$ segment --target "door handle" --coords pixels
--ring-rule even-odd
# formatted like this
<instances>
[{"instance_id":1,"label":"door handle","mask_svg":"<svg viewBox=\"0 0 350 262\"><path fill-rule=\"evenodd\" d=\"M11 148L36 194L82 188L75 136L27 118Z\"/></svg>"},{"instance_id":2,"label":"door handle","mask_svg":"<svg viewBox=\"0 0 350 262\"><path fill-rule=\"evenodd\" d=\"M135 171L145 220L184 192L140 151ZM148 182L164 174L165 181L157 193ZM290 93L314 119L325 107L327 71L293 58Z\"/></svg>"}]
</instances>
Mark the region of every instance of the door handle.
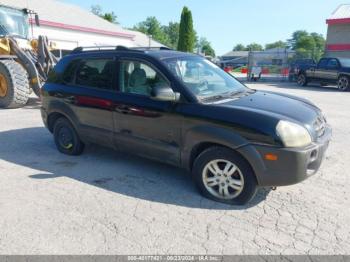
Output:
<instances>
[{"instance_id":1,"label":"door handle","mask_svg":"<svg viewBox=\"0 0 350 262\"><path fill-rule=\"evenodd\" d=\"M76 102L76 98L74 96L70 96L63 99L68 103L74 104Z\"/></svg>"},{"instance_id":2,"label":"door handle","mask_svg":"<svg viewBox=\"0 0 350 262\"><path fill-rule=\"evenodd\" d=\"M128 107L124 105L118 105L120 106L116 106L115 109L116 112L124 114L127 114L129 111Z\"/></svg>"},{"instance_id":3,"label":"door handle","mask_svg":"<svg viewBox=\"0 0 350 262\"><path fill-rule=\"evenodd\" d=\"M145 112L143 111L145 110L134 107L131 107L124 105L120 105L122 106L118 106L114 109L119 113L126 114L130 114L141 115Z\"/></svg>"}]
</instances>

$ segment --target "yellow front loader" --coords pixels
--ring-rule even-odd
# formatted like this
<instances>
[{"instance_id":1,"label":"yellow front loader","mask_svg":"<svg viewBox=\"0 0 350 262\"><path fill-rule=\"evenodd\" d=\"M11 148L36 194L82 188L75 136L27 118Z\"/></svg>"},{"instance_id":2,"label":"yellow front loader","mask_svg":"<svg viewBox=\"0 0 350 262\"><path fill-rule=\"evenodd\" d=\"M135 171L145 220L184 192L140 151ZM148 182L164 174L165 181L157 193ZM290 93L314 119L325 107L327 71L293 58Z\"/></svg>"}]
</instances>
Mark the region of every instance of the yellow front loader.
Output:
<instances>
[{"instance_id":1,"label":"yellow front loader","mask_svg":"<svg viewBox=\"0 0 350 262\"><path fill-rule=\"evenodd\" d=\"M24 106L27 102L32 90L40 98L40 90L43 84L46 80L50 69L57 63L57 59L50 51L47 38L39 35L39 39L29 39L29 16L35 15L36 24L39 25L39 20L36 14L32 11L25 9L18 9L11 7L0 5L0 108L16 108Z\"/></svg>"}]
</instances>

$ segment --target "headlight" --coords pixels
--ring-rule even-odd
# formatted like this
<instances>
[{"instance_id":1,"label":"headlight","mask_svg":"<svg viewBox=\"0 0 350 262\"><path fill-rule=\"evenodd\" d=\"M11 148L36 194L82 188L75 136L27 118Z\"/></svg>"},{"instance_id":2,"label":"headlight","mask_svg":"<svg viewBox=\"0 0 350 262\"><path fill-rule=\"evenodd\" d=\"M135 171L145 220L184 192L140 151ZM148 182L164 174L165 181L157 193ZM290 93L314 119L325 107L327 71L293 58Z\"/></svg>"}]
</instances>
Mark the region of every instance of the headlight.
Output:
<instances>
[{"instance_id":1,"label":"headlight","mask_svg":"<svg viewBox=\"0 0 350 262\"><path fill-rule=\"evenodd\" d=\"M280 137L283 143L286 147L302 147L311 144L312 140L310 135L306 128L305 128L300 125L287 121L280 120L276 127L276 129L277 135Z\"/></svg>"}]
</instances>

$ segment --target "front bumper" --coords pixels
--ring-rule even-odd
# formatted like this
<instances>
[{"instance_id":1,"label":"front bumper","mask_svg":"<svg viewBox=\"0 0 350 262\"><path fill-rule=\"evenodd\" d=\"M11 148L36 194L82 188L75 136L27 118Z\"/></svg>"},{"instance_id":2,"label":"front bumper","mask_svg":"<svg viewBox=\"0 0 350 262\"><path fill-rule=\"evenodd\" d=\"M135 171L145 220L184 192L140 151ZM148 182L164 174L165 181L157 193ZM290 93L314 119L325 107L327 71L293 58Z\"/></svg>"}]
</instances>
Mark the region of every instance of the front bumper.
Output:
<instances>
[{"instance_id":1,"label":"front bumper","mask_svg":"<svg viewBox=\"0 0 350 262\"><path fill-rule=\"evenodd\" d=\"M319 169L324 158L325 152L327 150L332 134L331 128L327 125L324 135L316 142L305 148L278 148L269 146L257 145L248 145L243 147L238 150L250 163L256 175L259 186L283 186L295 184L300 182L315 174ZM267 154L273 154L278 156L278 160L274 161L265 160L264 156Z\"/></svg>"}]
</instances>

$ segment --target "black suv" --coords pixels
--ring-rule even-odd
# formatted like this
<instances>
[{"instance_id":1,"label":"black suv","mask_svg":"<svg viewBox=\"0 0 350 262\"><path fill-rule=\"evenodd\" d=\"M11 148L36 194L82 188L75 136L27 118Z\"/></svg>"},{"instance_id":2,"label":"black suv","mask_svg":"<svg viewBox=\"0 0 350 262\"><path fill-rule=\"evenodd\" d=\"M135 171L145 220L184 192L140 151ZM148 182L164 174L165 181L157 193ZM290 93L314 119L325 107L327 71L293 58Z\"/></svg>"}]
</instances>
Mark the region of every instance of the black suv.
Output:
<instances>
[{"instance_id":1,"label":"black suv","mask_svg":"<svg viewBox=\"0 0 350 262\"><path fill-rule=\"evenodd\" d=\"M42 118L47 128L53 133L55 142L59 151L71 155L81 154L86 144L94 143L129 152L185 168L191 172L201 193L208 198L231 204L244 204L254 196L258 187L271 187L288 185L298 183L316 172L321 163L331 135L331 130L319 108L305 99L269 92L260 92L248 88L205 58L196 55L168 50L129 49L124 47L118 47L112 50L88 50L78 49L61 60L50 74L48 81L42 90Z\"/></svg>"}]
</instances>

